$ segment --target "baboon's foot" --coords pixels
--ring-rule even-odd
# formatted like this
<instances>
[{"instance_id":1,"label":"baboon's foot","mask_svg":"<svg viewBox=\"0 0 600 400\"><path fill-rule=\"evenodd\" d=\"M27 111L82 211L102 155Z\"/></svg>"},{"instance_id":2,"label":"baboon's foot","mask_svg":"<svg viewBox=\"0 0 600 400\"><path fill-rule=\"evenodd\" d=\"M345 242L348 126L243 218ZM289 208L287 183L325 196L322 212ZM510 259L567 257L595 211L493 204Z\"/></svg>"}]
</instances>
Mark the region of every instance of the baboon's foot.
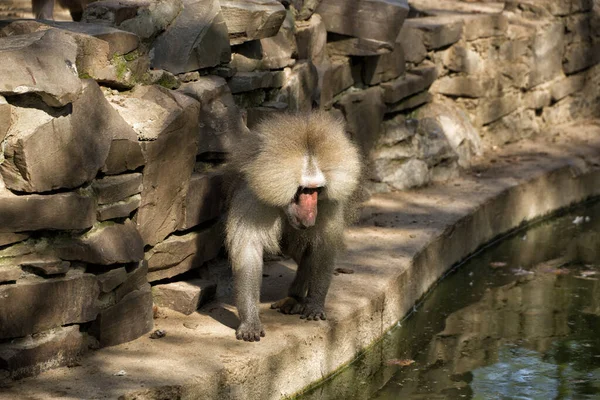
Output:
<instances>
[{"instance_id":1,"label":"baboon's foot","mask_svg":"<svg viewBox=\"0 0 600 400\"><path fill-rule=\"evenodd\" d=\"M261 323L259 322L242 322L239 326L236 331L236 338L239 340L250 341L248 342L260 341L260 338L265 336L265 332L263 328Z\"/></svg>"},{"instance_id":2,"label":"baboon's foot","mask_svg":"<svg viewBox=\"0 0 600 400\"><path fill-rule=\"evenodd\" d=\"M276 309L285 314L299 314L303 312L304 306L304 299L290 296L276 302L271 305L271 309Z\"/></svg>"},{"instance_id":3,"label":"baboon's foot","mask_svg":"<svg viewBox=\"0 0 600 400\"><path fill-rule=\"evenodd\" d=\"M323 305L312 303L309 300L305 305L300 317L301 319L312 320L316 321L319 320L326 320L326 316Z\"/></svg>"}]
</instances>

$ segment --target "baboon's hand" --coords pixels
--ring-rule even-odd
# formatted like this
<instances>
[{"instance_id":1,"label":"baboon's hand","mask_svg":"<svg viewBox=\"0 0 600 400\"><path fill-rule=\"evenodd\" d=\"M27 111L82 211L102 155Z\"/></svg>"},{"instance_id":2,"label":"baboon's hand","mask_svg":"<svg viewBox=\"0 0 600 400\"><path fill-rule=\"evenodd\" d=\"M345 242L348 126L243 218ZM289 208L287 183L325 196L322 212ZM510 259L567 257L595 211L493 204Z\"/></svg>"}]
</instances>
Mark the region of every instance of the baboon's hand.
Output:
<instances>
[{"instance_id":1,"label":"baboon's hand","mask_svg":"<svg viewBox=\"0 0 600 400\"><path fill-rule=\"evenodd\" d=\"M326 316L323 305L312 303L309 300L305 305L300 317L302 319L312 320L316 321L320 319L321 320L326 320Z\"/></svg>"},{"instance_id":2,"label":"baboon's hand","mask_svg":"<svg viewBox=\"0 0 600 400\"><path fill-rule=\"evenodd\" d=\"M242 322L239 326L236 331L236 338L239 340L250 341L248 342L260 341L260 338L265 336L265 332L261 324L258 320L257 322Z\"/></svg>"},{"instance_id":3,"label":"baboon's hand","mask_svg":"<svg viewBox=\"0 0 600 400\"><path fill-rule=\"evenodd\" d=\"M303 298L287 297L283 299L276 302L271 305L271 309L278 309L281 313L286 314L299 314L304 310L305 303Z\"/></svg>"}]
</instances>

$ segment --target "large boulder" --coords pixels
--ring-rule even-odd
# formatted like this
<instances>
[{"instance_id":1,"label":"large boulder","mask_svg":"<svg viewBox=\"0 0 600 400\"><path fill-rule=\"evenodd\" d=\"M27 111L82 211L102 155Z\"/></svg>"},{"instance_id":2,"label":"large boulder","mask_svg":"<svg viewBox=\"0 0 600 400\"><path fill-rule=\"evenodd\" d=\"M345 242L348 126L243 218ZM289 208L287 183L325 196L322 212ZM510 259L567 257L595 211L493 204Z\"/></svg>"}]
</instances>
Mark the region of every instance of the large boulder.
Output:
<instances>
[{"instance_id":1,"label":"large boulder","mask_svg":"<svg viewBox=\"0 0 600 400\"><path fill-rule=\"evenodd\" d=\"M96 303L99 292L99 287L94 275L72 270L63 277L45 279L33 276L18 281L18 284L0 285L0 298L11 300L4 301L0 310L0 339L20 337L69 324L89 322L96 318L98 311Z\"/></svg>"},{"instance_id":2,"label":"large boulder","mask_svg":"<svg viewBox=\"0 0 600 400\"><path fill-rule=\"evenodd\" d=\"M241 113L235 102L225 79L215 76L201 77L198 81L181 84L179 91L199 101L202 106L200 112L197 130L198 138L198 154L213 153L225 153L229 151L239 136L247 132Z\"/></svg>"},{"instance_id":3,"label":"large boulder","mask_svg":"<svg viewBox=\"0 0 600 400\"><path fill-rule=\"evenodd\" d=\"M2 187L0 181L0 232L16 232L40 230L76 230L89 228L95 223L96 205L95 199L90 190L79 190L74 192L60 193L45 195L16 195Z\"/></svg>"},{"instance_id":4,"label":"large boulder","mask_svg":"<svg viewBox=\"0 0 600 400\"><path fill-rule=\"evenodd\" d=\"M409 11L408 0L357 0L353 1L341 0L321 0L316 10L325 23L328 32L332 32L357 38L387 43L391 49Z\"/></svg>"},{"instance_id":5,"label":"large boulder","mask_svg":"<svg viewBox=\"0 0 600 400\"><path fill-rule=\"evenodd\" d=\"M93 264L102 265L107 265L137 262L141 261L144 256L144 244L140 235L132 222L128 221L123 224L109 222L104 222L97 225L92 229L80 235L74 235L70 237L58 237L52 241L52 249L60 258L65 260L82 261Z\"/></svg>"},{"instance_id":6,"label":"large boulder","mask_svg":"<svg viewBox=\"0 0 600 400\"><path fill-rule=\"evenodd\" d=\"M228 32L219 2L215 0L183 0L183 8L165 32L160 35L155 41L151 52L153 68L165 69L175 74L206 68L229 62L231 55Z\"/></svg>"},{"instance_id":7,"label":"large boulder","mask_svg":"<svg viewBox=\"0 0 600 400\"><path fill-rule=\"evenodd\" d=\"M82 21L88 23L95 23L117 27L122 30L134 33L143 40L146 40L154 37L159 33L164 31L183 9L183 5L182 0L131 0L127 1L111 0L102 0L89 4L85 9L82 17Z\"/></svg>"},{"instance_id":8,"label":"large boulder","mask_svg":"<svg viewBox=\"0 0 600 400\"><path fill-rule=\"evenodd\" d=\"M53 107L61 107L76 100L83 86L78 76L76 65L78 54L78 46L74 37L70 34L59 30L52 29L24 35L4 37L0 38L0 95L16 95L30 93L38 95L47 104ZM24 66L19 69L14 66Z\"/></svg>"},{"instance_id":9,"label":"large boulder","mask_svg":"<svg viewBox=\"0 0 600 400\"><path fill-rule=\"evenodd\" d=\"M183 216L182 210L198 148L198 120L200 112L200 103L192 98L175 91L170 91L159 86L141 86L126 94L110 96L110 102L137 133L140 140L145 161L141 202L137 215L137 225L145 244L154 245L166 237L180 226Z\"/></svg>"},{"instance_id":10,"label":"large boulder","mask_svg":"<svg viewBox=\"0 0 600 400\"><path fill-rule=\"evenodd\" d=\"M165 240L146 252L145 258L148 263L148 281L152 282L172 277L202 266L206 262L216 257L222 245L222 225L217 223L205 229L188 233L181 235L172 235Z\"/></svg>"},{"instance_id":11,"label":"large boulder","mask_svg":"<svg viewBox=\"0 0 600 400\"><path fill-rule=\"evenodd\" d=\"M286 16L286 12L282 4L276 0L220 0L222 10L229 33L230 43L234 45L253 40L260 39L276 35L280 28Z\"/></svg>"},{"instance_id":12,"label":"large boulder","mask_svg":"<svg viewBox=\"0 0 600 400\"><path fill-rule=\"evenodd\" d=\"M72 106L57 111L46 107L34 108L36 104L26 104L15 109L16 120L11 126L7 135L4 153L5 160L0 166L0 171L7 187L12 190L23 192L43 192L68 188L74 188L92 180L105 163L112 139L125 125L120 117L109 105L96 82L92 80L84 80L82 93L73 101Z\"/></svg>"}]
</instances>

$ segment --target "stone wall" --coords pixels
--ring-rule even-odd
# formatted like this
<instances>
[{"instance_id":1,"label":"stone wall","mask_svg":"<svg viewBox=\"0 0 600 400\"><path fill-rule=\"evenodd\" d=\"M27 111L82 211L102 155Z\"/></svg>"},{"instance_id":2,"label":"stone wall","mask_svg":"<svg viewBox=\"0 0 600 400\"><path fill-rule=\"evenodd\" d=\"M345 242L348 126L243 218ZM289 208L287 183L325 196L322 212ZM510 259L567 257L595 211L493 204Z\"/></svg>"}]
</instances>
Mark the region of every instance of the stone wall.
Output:
<instances>
[{"instance_id":1,"label":"stone wall","mask_svg":"<svg viewBox=\"0 0 600 400\"><path fill-rule=\"evenodd\" d=\"M600 4L582 0L564 0L488 2L377 0L200 0L103 0L88 5L81 23L25 20L0 21L0 374L17 378L71 362L86 350L130 341L152 330L152 302L190 314L215 293L215 283L198 278L210 276L206 263L216 258L222 248L223 164L231 145L260 119L272 113L323 108L347 121L348 131L362 149L369 167L368 185L372 191L401 190L456 176L484 151L535 134L553 134L554 126L598 114Z\"/></svg>"}]
</instances>

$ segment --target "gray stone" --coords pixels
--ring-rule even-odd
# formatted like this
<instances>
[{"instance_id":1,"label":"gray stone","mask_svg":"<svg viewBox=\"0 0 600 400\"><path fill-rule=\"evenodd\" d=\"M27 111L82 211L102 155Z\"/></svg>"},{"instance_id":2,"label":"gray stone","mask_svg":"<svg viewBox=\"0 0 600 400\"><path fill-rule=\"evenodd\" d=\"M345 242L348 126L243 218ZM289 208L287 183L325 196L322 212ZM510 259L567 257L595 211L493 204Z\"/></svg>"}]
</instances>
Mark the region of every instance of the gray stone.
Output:
<instances>
[{"instance_id":1,"label":"gray stone","mask_svg":"<svg viewBox=\"0 0 600 400\"><path fill-rule=\"evenodd\" d=\"M458 162L460 166L466 168L470 165L473 158L483 153L483 147L480 136L467 115L452 101L447 100L442 102L438 101L430 103L420 108L417 113L418 118L430 118L435 119L453 150L458 156Z\"/></svg>"},{"instance_id":2,"label":"gray stone","mask_svg":"<svg viewBox=\"0 0 600 400\"><path fill-rule=\"evenodd\" d=\"M431 101L432 96L428 91L423 91L403 99L396 103L390 104L387 105L386 112L387 114L391 114L395 113L402 112L413 109Z\"/></svg>"},{"instance_id":3,"label":"gray stone","mask_svg":"<svg viewBox=\"0 0 600 400\"><path fill-rule=\"evenodd\" d=\"M456 72L463 72L469 74L475 74L479 72L483 69L483 61L478 53L467 47L456 44L443 52L442 61L444 66L450 70Z\"/></svg>"},{"instance_id":4,"label":"gray stone","mask_svg":"<svg viewBox=\"0 0 600 400\"><path fill-rule=\"evenodd\" d=\"M327 31L320 15L314 13L307 22L298 22L296 25L296 38L298 58L311 60L316 66L323 64L328 59L326 46L327 44Z\"/></svg>"},{"instance_id":5,"label":"gray stone","mask_svg":"<svg viewBox=\"0 0 600 400\"><path fill-rule=\"evenodd\" d=\"M563 69L566 74L572 74L583 70L597 64L600 60L600 54L599 56L600 47L599 43L594 44L587 42L577 42L566 45L564 54Z\"/></svg>"},{"instance_id":6,"label":"gray stone","mask_svg":"<svg viewBox=\"0 0 600 400\"><path fill-rule=\"evenodd\" d=\"M246 124L251 131L261 120L269 118L275 114L285 112L287 109L287 104L279 102L265 102L262 106L258 107L253 107L246 109Z\"/></svg>"},{"instance_id":7,"label":"gray stone","mask_svg":"<svg viewBox=\"0 0 600 400\"><path fill-rule=\"evenodd\" d=\"M281 3L275 0L220 0L222 10L229 33L230 43L233 45L242 43L246 41L260 39L267 37L275 36L279 30L286 16L286 12Z\"/></svg>"},{"instance_id":8,"label":"gray stone","mask_svg":"<svg viewBox=\"0 0 600 400\"><path fill-rule=\"evenodd\" d=\"M319 103L322 109L331 107L334 97L354 84L354 80L350 63L350 59L346 57L333 57L331 61L327 61L323 64L317 67L319 75L319 86L321 89L319 99Z\"/></svg>"},{"instance_id":9,"label":"gray stone","mask_svg":"<svg viewBox=\"0 0 600 400\"><path fill-rule=\"evenodd\" d=\"M0 283L13 282L20 278L23 271L21 269L18 265L0 263Z\"/></svg>"},{"instance_id":10,"label":"gray stone","mask_svg":"<svg viewBox=\"0 0 600 400\"><path fill-rule=\"evenodd\" d=\"M231 92L235 94L242 92L252 91L257 89L276 88L281 87L284 83L285 76L283 71L257 71L253 72L240 72L233 76L228 82Z\"/></svg>"},{"instance_id":11,"label":"gray stone","mask_svg":"<svg viewBox=\"0 0 600 400\"><path fill-rule=\"evenodd\" d=\"M96 275L100 288L101 292L106 293L113 291L116 287L122 284L127 280L128 276L125 266L124 267L116 268L100 274Z\"/></svg>"},{"instance_id":12,"label":"gray stone","mask_svg":"<svg viewBox=\"0 0 600 400\"><path fill-rule=\"evenodd\" d=\"M484 38L498 36L502 36L506 34L508 26L508 18L503 14L480 14L478 15L463 15L457 16L457 19L463 19L463 24L462 37L468 41Z\"/></svg>"},{"instance_id":13,"label":"gray stone","mask_svg":"<svg viewBox=\"0 0 600 400\"><path fill-rule=\"evenodd\" d=\"M6 100L3 96L0 96L0 142L2 142L11 126L12 122L11 123L12 115L12 107Z\"/></svg>"},{"instance_id":14,"label":"gray stone","mask_svg":"<svg viewBox=\"0 0 600 400\"><path fill-rule=\"evenodd\" d=\"M321 0L292 0L291 3L294 8L297 12L296 19L302 21L309 19L312 16Z\"/></svg>"},{"instance_id":15,"label":"gray stone","mask_svg":"<svg viewBox=\"0 0 600 400\"><path fill-rule=\"evenodd\" d=\"M123 200L114 203L103 205L98 206L97 211L97 221L103 221L121 218L126 218L130 216L132 212L138 209L141 203L141 195L137 194Z\"/></svg>"},{"instance_id":16,"label":"gray stone","mask_svg":"<svg viewBox=\"0 0 600 400\"><path fill-rule=\"evenodd\" d=\"M92 184L92 187L96 195L97 200L100 205L112 203L125 199L133 195L141 193L143 187L142 184L142 173L132 173L130 174L126 174L113 176L109 176L94 180Z\"/></svg>"},{"instance_id":17,"label":"gray stone","mask_svg":"<svg viewBox=\"0 0 600 400\"><path fill-rule=\"evenodd\" d=\"M179 88L181 83L175 75L168 71L160 69L154 69L147 72L147 81L144 83L155 85L153 84L159 85L168 89L175 89Z\"/></svg>"},{"instance_id":18,"label":"gray stone","mask_svg":"<svg viewBox=\"0 0 600 400\"><path fill-rule=\"evenodd\" d=\"M576 42L587 41L591 40L593 29L595 29L595 25L592 29L592 20L589 15L583 14L576 14L567 17L564 19L565 33L565 43L571 43Z\"/></svg>"},{"instance_id":19,"label":"gray stone","mask_svg":"<svg viewBox=\"0 0 600 400\"><path fill-rule=\"evenodd\" d=\"M138 48L140 40L135 34L100 24L84 23L71 21L33 20L15 20L4 26L0 31L0 37L5 36L22 35L36 32L53 27L75 33L87 35L100 39L108 43L109 47L109 56L126 54Z\"/></svg>"},{"instance_id":20,"label":"gray stone","mask_svg":"<svg viewBox=\"0 0 600 400\"><path fill-rule=\"evenodd\" d=\"M183 9L170 24L167 30L155 40L151 51L152 67L167 70L175 74L206 68L229 62L231 55L228 32L218 0L183 0Z\"/></svg>"},{"instance_id":21,"label":"gray stone","mask_svg":"<svg viewBox=\"0 0 600 400\"><path fill-rule=\"evenodd\" d=\"M552 97L549 90L545 88L543 89L536 89L537 90L532 90L525 93L523 97L523 107L531 109L541 109L551 104Z\"/></svg>"},{"instance_id":22,"label":"gray stone","mask_svg":"<svg viewBox=\"0 0 600 400\"><path fill-rule=\"evenodd\" d=\"M401 100L426 89L433 83L437 76L436 67L424 66L410 70L406 75L396 79L394 81L382 83L381 87L383 90L383 98L386 103L395 103Z\"/></svg>"},{"instance_id":23,"label":"gray stone","mask_svg":"<svg viewBox=\"0 0 600 400\"><path fill-rule=\"evenodd\" d=\"M435 81L432 85L430 90L434 93L438 93L450 96L478 98L486 96L489 91L485 86L491 82L486 81L480 77L472 76L455 76L445 76Z\"/></svg>"},{"instance_id":24,"label":"gray stone","mask_svg":"<svg viewBox=\"0 0 600 400\"><path fill-rule=\"evenodd\" d=\"M364 154L368 154L373 145L378 138L385 109L383 101L382 90L376 86L365 90L346 92L340 99L338 105L346 117L347 125L347 129L350 133L352 137L362 150Z\"/></svg>"},{"instance_id":25,"label":"gray stone","mask_svg":"<svg viewBox=\"0 0 600 400\"><path fill-rule=\"evenodd\" d=\"M95 220L96 204L92 194L84 191L71 192L46 195L15 195L0 186L0 232L16 232L46 229L55 230L67 230L86 229L92 226Z\"/></svg>"},{"instance_id":26,"label":"gray stone","mask_svg":"<svg viewBox=\"0 0 600 400\"><path fill-rule=\"evenodd\" d=\"M533 40L532 48L533 57L529 61L530 73L529 71L528 89L544 82L549 81L562 74L562 66L561 62L563 54L563 35L564 28L561 23L553 23L539 27Z\"/></svg>"},{"instance_id":27,"label":"gray stone","mask_svg":"<svg viewBox=\"0 0 600 400\"><path fill-rule=\"evenodd\" d=\"M376 159L373 164L373 170L374 178L379 181L387 184L397 190L405 190L410 188L419 187L427 184L430 180L429 170L426 162L412 158L407 160L398 160Z\"/></svg>"},{"instance_id":28,"label":"gray stone","mask_svg":"<svg viewBox=\"0 0 600 400\"><path fill-rule=\"evenodd\" d=\"M488 147L505 145L507 143L514 142L538 133L540 130L540 126L534 110L518 110L509 114L487 126L482 132L482 137L485 144Z\"/></svg>"},{"instance_id":29,"label":"gray stone","mask_svg":"<svg viewBox=\"0 0 600 400\"><path fill-rule=\"evenodd\" d=\"M72 104L72 111L54 118L49 114L44 115L45 111L34 109L19 108L17 121L11 128L7 136L4 154L5 160L0 166L0 171L8 188L14 190L28 192L41 192L65 188L74 188L92 180L105 162L113 135L122 126L122 121L105 99L97 83L92 80L85 80L81 94ZM43 118L41 126L29 119L39 115ZM90 120L94 121L93 125L88 124Z\"/></svg>"},{"instance_id":30,"label":"gray stone","mask_svg":"<svg viewBox=\"0 0 600 400\"><path fill-rule=\"evenodd\" d=\"M0 247L15 243L17 243L26 240L29 236L30 235L26 234L7 232L9 233L0 233Z\"/></svg>"},{"instance_id":31,"label":"gray stone","mask_svg":"<svg viewBox=\"0 0 600 400\"><path fill-rule=\"evenodd\" d=\"M28 261L21 264L24 270L29 270L39 275L46 276L61 274L66 274L69 270L72 263L58 259L42 259L35 261Z\"/></svg>"},{"instance_id":32,"label":"gray stone","mask_svg":"<svg viewBox=\"0 0 600 400\"><path fill-rule=\"evenodd\" d=\"M176 282L153 286L152 291L154 302L158 306L172 309L189 316L204 304L212 300L216 292L216 284L210 281L199 279L192 279L194 280Z\"/></svg>"},{"instance_id":33,"label":"gray stone","mask_svg":"<svg viewBox=\"0 0 600 400\"><path fill-rule=\"evenodd\" d=\"M153 326L152 293L149 284L140 289L132 292L126 295L115 305L101 311L89 330L91 334L96 337L101 347L112 346L134 340L152 330Z\"/></svg>"},{"instance_id":34,"label":"gray stone","mask_svg":"<svg viewBox=\"0 0 600 400\"><path fill-rule=\"evenodd\" d=\"M477 126L485 125L495 121L517 109L520 104L520 95L513 93L505 93L503 97L488 98L482 99L474 113L475 117L475 125Z\"/></svg>"},{"instance_id":35,"label":"gray stone","mask_svg":"<svg viewBox=\"0 0 600 400\"><path fill-rule=\"evenodd\" d=\"M119 128L114 130L110 147L105 163L101 170L108 175L112 175L134 170L144 165L144 160L136 131L124 121L120 115L118 113L110 118L116 123L118 121ZM114 108L114 103L110 103Z\"/></svg>"},{"instance_id":36,"label":"gray stone","mask_svg":"<svg viewBox=\"0 0 600 400\"><path fill-rule=\"evenodd\" d=\"M222 78L214 76L201 77L198 81L182 84L179 91L199 101L202 106L199 117L199 129L198 134L199 138L198 151L199 155L206 153L225 153L231 150L233 144L237 141L239 136L246 133L247 129L243 122L242 115L235 103L227 82Z\"/></svg>"},{"instance_id":37,"label":"gray stone","mask_svg":"<svg viewBox=\"0 0 600 400\"><path fill-rule=\"evenodd\" d=\"M326 26L327 31L358 38L378 41L386 43L392 47L406 17L409 9L407 0L388 1L384 0L358 0L350 2L343 0L321 0L316 11L322 18Z\"/></svg>"},{"instance_id":38,"label":"gray stone","mask_svg":"<svg viewBox=\"0 0 600 400\"><path fill-rule=\"evenodd\" d=\"M377 142L377 146L391 146L405 141L416 134L416 130L414 126L414 119L407 119L404 115L399 114L394 117L383 122L382 127L382 133Z\"/></svg>"},{"instance_id":39,"label":"gray stone","mask_svg":"<svg viewBox=\"0 0 600 400\"><path fill-rule=\"evenodd\" d=\"M98 224L92 229L85 233L80 235L73 235L70 237L60 237L53 240L52 246L56 254L61 258L65 260L82 261L94 264L107 265L122 263L138 262L144 258L144 243L134 224L130 220L123 224L119 224L110 222L105 222Z\"/></svg>"},{"instance_id":40,"label":"gray stone","mask_svg":"<svg viewBox=\"0 0 600 400\"><path fill-rule=\"evenodd\" d=\"M116 288L114 292L116 301L118 302L126 295L131 292L139 289L145 286L148 282L147 278L148 268L146 260L135 264L130 265L127 270L127 276L125 281L120 285Z\"/></svg>"},{"instance_id":41,"label":"gray stone","mask_svg":"<svg viewBox=\"0 0 600 400\"><path fill-rule=\"evenodd\" d=\"M131 32L143 39L148 39L154 37L160 32L164 31L169 25L183 9L182 0L130 0L126 1L112 0L104 0L90 3L83 12L82 21L88 23L95 23L114 26L120 29Z\"/></svg>"},{"instance_id":42,"label":"gray stone","mask_svg":"<svg viewBox=\"0 0 600 400\"><path fill-rule=\"evenodd\" d=\"M251 92L244 92L237 94L233 95L234 100L236 105L242 109L261 106L266 100L266 90L256 90ZM245 110L242 110L242 117L245 121L246 116L245 114Z\"/></svg>"},{"instance_id":43,"label":"gray stone","mask_svg":"<svg viewBox=\"0 0 600 400\"><path fill-rule=\"evenodd\" d=\"M295 112L308 112L312 110L313 103L316 101L318 90L318 72L314 65L309 60L302 60L297 63L291 68L284 69L284 84L275 97L275 102L282 102L288 104L288 110Z\"/></svg>"},{"instance_id":44,"label":"gray stone","mask_svg":"<svg viewBox=\"0 0 600 400\"><path fill-rule=\"evenodd\" d=\"M212 258L216 257L222 245L222 226L218 223L204 229L182 235L172 235L162 242L158 244L146 253L145 259L148 263L148 281L151 282L175 276L193 269L198 268L204 263Z\"/></svg>"},{"instance_id":45,"label":"gray stone","mask_svg":"<svg viewBox=\"0 0 600 400\"><path fill-rule=\"evenodd\" d=\"M553 101L557 101L582 89L586 83L586 74L578 74L576 75L572 75L559 80L559 81L553 83L550 87L550 94Z\"/></svg>"},{"instance_id":46,"label":"gray stone","mask_svg":"<svg viewBox=\"0 0 600 400\"><path fill-rule=\"evenodd\" d=\"M182 223L177 230L186 230L198 225L216 218L221 215L224 210L224 193L223 182L224 178L223 171L216 171L207 173L193 173L190 179L189 187L187 192L183 209L184 215L182 219Z\"/></svg>"},{"instance_id":47,"label":"gray stone","mask_svg":"<svg viewBox=\"0 0 600 400\"><path fill-rule=\"evenodd\" d=\"M388 81L397 78L405 73L405 62L403 46L399 43L395 43L393 51L389 53L378 56L364 58L364 66L362 70L362 79L365 84L369 85L373 85Z\"/></svg>"},{"instance_id":48,"label":"gray stone","mask_svg":"<svg viewBox=\"0 0 600 400\"><path fill-rule=\"evenodd\" d=\"M82 89L82 84L78 76L76 65L78 53L78 46L75 39L68 33L54 29L32 33L32 34L0 38L0 95L13 95L31 93L40 96L45 103L53 107L61 107L76 100ZM24 65L28 67L15 68L16 65Z\"/></svg>"},{"instance_id":49,"label":"gray stone","mask_svg":"<svg viewBox=\"0 0 600 400\"><path fill-rule=\"evenodd\" d=\"M146 163L143 175L143 188L140 205L137 215L137 225L145 244L154 245L174 231L179 225L184 201L198 148L198 117L200 113L200 102L177 91L169 91L158 86L142 86L136 88L126 96L120 95L110 99L113 105L138 134Z\"/></svg>"},{"instance_id":50,"label":"gray stone","mask_svg":"<svg viewBox=\"0 0 600 400\"><path fill-rule=\"evenodd\" d=\"M527 5L528 6L541 7L554 16L564 16L573 13L585 11L589 11L593 5L593 0L541 0L537 1L529 0L520 0L518 1L512 0L506 3L513 3L517 5L521 4L521 6Z\"/></svg>"},{"instance_id":51,"label":"gray stone","mask_svg":"<svg viewBox=\"0 0 600 400\"><path fill-rule=\"evenodd\" d=\"M279 69L293 65L296 61L292 58L297 52L296 42L294 34L294 20L290 12L284 21L278 33L274 36L258 40L250 41L246 42L234 47L230 66L241 72L248 72L265 69Z\"/></svg>"},{"instance_id":52,"label":"gray stone","mask_svg":"<svg viewBox=\"0 0 600 400\"><path fill-rule=\"evenodd\" d=\"M412 63L417 64L421 63L427 57L427 50L424 43L424 34L421 30L411 26L410 24L404 24L398 36L396 41L401 44L404 52L405 60Z\"/></svg>"},{"instance_id":53,"label":"gray stone","mask_svg":"<svg viewBox=\"0 0 600 400\"><path fill-rule=\"evenodd\" d=\"M18 379L38 374L49 369L64 366L74 361L88 349L87 336L79 331L78 325L63 327L59 327L0 344L0 370L7 370L12 379Z\"/></svg>"},{"instance_id":54,"label":"gray stone","mask_svg":"<svg viewBox=\"0 0 600 400\"><path fill-rule=\"evenodd\" d=\"M88 322L96 318L97 310L95 304L99 291L98 285L94 276L90 274L85 274L75 271L70 271L65 277L44 279L37 277L19 280L18 284L6 285L0 285L0 298L8 299L12 301L5 301L0 309L0 339L5 339L23 336L68 324Z\"/></svg>"},{"instance_id":55,"label":"gray stone","mask_svg":"<svg viewBox=\"0 0 600 400\"><path fill-rule=\"evenodd\" d=\"M428 50L432 50L441 48L457 42L461 38L463 27L463 21L450 16L431 16L422 18L406 19L405 26L409 28L420 30L423 43Z\"/></svg>"},{"instance_id":56,"label":"gray stone","mask_svg":"<svg viewBox=\"0 0 600 400\"><path fill-rule=\"evenodd\" d=\"M393 50L393 44L388 43L371 39L356 38L351 36L329 33L328 36L327 47L327 51L330 55L351 56L375 56L388 53Z\"/></svg>"}]
</instances>

